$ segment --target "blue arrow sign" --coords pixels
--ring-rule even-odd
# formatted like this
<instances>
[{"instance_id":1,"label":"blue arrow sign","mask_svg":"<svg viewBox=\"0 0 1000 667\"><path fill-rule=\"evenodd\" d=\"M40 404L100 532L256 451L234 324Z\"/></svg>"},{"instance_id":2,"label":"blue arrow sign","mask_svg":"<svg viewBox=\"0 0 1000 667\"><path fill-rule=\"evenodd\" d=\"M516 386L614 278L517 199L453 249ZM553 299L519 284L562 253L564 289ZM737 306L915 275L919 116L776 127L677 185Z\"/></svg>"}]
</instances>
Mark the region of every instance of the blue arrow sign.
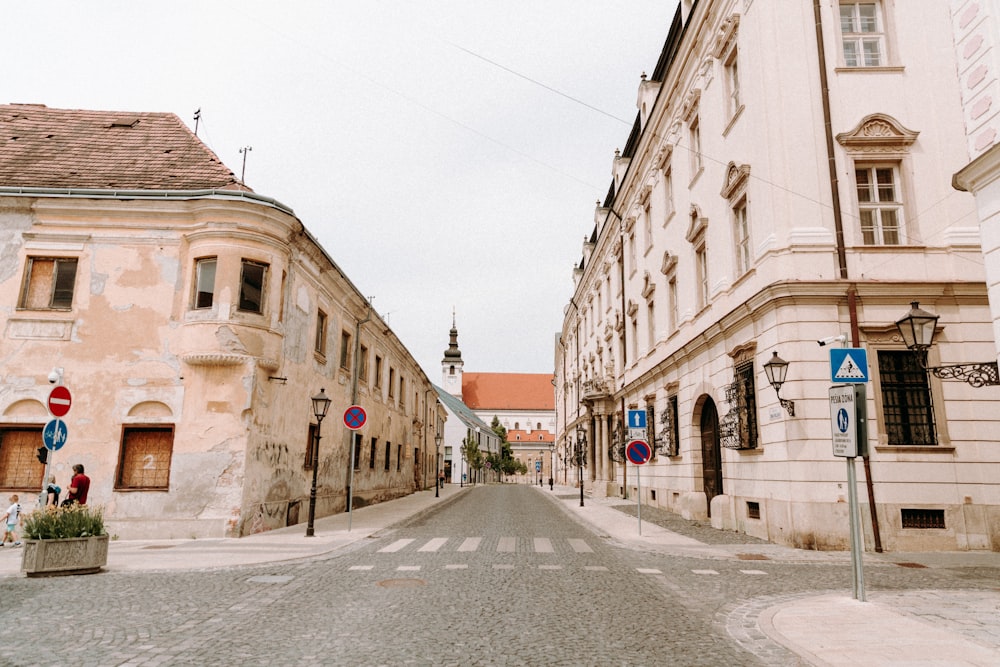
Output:
<instances>
[{"instance_id":1,"label":"blue arrow sign","mask_svg":"<svg viewBox=\"0 0 1000 667\"><path fill-rule=\"evenodd\" d=\"M65 443L68 436L68 431L65 422L59 419L52 419L44 426L42 435L44 444L47 449L51 451L58 451Z\"/></svg>"},{"instance_id":2,"label":"blue arrow sign","mask_svg":"<svg viewBox=\"0 0 1000 667\"><path fill-rule=\"evenodd\" d=\"M628 428L638 428L645 429L647 425L646 420L646 410L628 410Z\"/></svg>"}]
</instances>

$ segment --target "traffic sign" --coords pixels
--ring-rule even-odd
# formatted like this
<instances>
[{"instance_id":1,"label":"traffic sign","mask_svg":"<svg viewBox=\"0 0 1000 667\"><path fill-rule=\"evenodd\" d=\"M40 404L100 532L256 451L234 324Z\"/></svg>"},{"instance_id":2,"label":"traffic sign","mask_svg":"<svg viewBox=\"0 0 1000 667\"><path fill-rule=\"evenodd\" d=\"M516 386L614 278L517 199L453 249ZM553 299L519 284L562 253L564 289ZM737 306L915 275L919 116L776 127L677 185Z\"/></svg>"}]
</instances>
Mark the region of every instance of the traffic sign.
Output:
<instances>
[{"instance_id":1,"label":"traffic sign","mask_svg":"<svg viewBox=\"0 0 1000 667\"><path fill-rule=\"evenodd\" d=\"M626 447L626 455L629 461L637 465L641 465L647 462L651 456L651 450L648 444L642 440L632 440Z\"/></svg>"},{"instance_id":2,"label":"traffic sign","mask_svg":"<svg viewBox=\"0 0 1000 667\"><path fill-rule=\"evenodd\" d=\"M366 412L361 406L353 405L348 408L344 414L344 422L348 429L355 430L359 430L365 425L367 418Z\"/></svg>"},{"instance_id":3,"label":"traffic sign","mask_svg":"<svg viewBox=\"0 0 1000 667\"><path fill-rule=\"evenodd\" d=\"M831 348L829 352L830 356L831 378L832 383L867 383L869 379L869 372L866 348Z\"/></svg>"},{"instance_id":4,"label":"traffic sign","mask_svg":"<svg viewBox=\"0 0 1000 667\"><path fill-rule=\"evenodd\" d=\"M67 414L71 406L71 395L68 389L64 385L60 385L53 388L49 395L47 403L50 413L55 417L61 417Z\"/></svg>"},{"instance_id":5,"label":"traffic sign","mask_svg":"<svg viewBox=\"0 0 1000 667\"><path fill-rule=\"evenodd\" d=\"M57 451L65 444L68 434L66 424L60 419L56 418L51 420L44 426L42 435L44 444L47 449L51 451Z\"/></svg>"},{"instance_id":6,"label":"traffic sign","mask_svg":"<svg viewBox=\"0 0 1000 667\"><path fill-rule=\"evenodd\" d=\"M542 464L540 460L535 462L535 468L536 472L540 472L542 467Z\"/></svg>"},{"instance_id":7,"label":"traffic sign","mask_svg":"<svg viewBox=\"0 0 1000 667\"><path fill-rule=\"evenodd\" d=\"M865 455L867 434L865 426L866 412L865 398L866 394L864 385L853 385L851 386L834 386L829 389L831 425L834 456L852 458Z\"/></svg>"},{"instance_id":8,"label":"traffic sign","mask_svg":"<svg viewBox=\"0 0 1000 667\"><path fill-rule=\"evenodd\" d=\"M628 410L628 428L640 428L644 429L647 427L646 418L646 410L634 410Z\"/></svg>"}]
</instances>

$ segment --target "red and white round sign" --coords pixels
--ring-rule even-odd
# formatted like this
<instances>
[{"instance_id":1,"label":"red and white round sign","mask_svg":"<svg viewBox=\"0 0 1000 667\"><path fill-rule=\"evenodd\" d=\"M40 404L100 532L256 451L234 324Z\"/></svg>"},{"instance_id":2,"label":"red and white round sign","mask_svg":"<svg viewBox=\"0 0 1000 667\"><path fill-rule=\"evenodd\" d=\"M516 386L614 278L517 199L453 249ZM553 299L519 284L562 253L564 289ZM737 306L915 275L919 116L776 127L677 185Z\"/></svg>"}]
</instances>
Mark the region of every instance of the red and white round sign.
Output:
<instances>
[{"instance_id":1,"label":"red and white round sign","mask_svg":"<svg viewBox=\"0 0 1000 667\"><path fill-rule=\"evenodd\" d=\"M55 417L61 417L67 414L71 406L71 395L69 391L65 386L60 385L53 388L50 393L47 403L50 413Z\"/></svg>"}]
</instances>

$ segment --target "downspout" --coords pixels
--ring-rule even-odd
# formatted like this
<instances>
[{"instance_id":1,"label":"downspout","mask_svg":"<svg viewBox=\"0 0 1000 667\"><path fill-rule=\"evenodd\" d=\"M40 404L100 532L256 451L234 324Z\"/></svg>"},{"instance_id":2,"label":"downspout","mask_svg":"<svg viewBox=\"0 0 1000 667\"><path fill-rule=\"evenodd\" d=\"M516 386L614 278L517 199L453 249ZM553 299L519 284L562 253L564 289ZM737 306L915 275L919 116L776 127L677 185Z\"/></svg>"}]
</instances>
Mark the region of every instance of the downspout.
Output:
<instances>
[{"instance_id":1,"label":"downspout","mask_svg":"<svg viewBox=\"0 0 1000 667\"><path fill-rule=\"evenodd\" d=\"M821 89L821 96L824 119L824 125L831 190L839 273L839 278L844 281L849 279L844 238L842 210L840 206L839 183L837 174L831 116L830 99L823 34L820 0L814 0L813 5L817 45L817 51ZM882 549L879 526L875 501L869 454L862 455L873 534L875 552L881 553ZM860 346L860 334L858 322L856 288L852 285L847 288L847 300L850 320L852 344L855 348Z\"/></svg>"},{"instance_id":2,"label":"downspout","mask_svg":"<svg viewBox=\"0 0 1000 667\"><path fill-rule=\"evenodd\" d=\"M357 404L359 373L360 341L360 333L361 325L371 320L371 302L369 298L367 305L367 312L365 318L356 322L353 356L351 399L352 406ZM347 510L349 514L348 530L351 530L353 515L353 473L355 465L355 439L357 435L355 431L349 429L348 433L349 443L349 464L347 494Z\"/></svg>"},{"instance_id":3,"label":"downspout","mask_svg":"<svg viewBox=\"0 0 1000 667\"><path fill-rule=\"evenodd\" d=\"M618 213L612 207L608 207L609 212L613 214L619 221L621 248L620 275L622 326L622 375L624 387L624 378L627 361L627 340L626 335L628 327L626 321L625 274L625 250L624 221ZM627 475L627 465L623 460L622 465L622 499L628 499ZM626 415L625 408L625 396L624 391L620 397L621 407L621 417L623 421ZM624 438L624 425L622 421L622 434ZM615 460L611 459L612 466ZM617 446L616 442L611 446Z\"/></svg>"}]
</instances>

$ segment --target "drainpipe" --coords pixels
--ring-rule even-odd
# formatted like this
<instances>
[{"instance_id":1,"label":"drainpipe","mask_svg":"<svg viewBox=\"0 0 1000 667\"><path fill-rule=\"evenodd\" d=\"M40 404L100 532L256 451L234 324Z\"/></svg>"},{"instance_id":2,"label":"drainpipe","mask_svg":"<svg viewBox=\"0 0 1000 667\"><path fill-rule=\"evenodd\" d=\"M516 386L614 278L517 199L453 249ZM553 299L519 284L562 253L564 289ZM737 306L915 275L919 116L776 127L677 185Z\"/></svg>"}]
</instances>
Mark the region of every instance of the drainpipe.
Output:
<instances>
[{"instance_id":1,"label":"drainpipe","mask_svg":"<svg viewBox=\"0 0 1000 667\"><path fill-rule=\"evenodd\" d=\"M839 279L849 280L847 265L842 213L840 205L839 184L837 173L831 117L830 100L823 34L820 0L814 0L813 6L815 25L824 125L834 220L839 273ZM864 454L863 462L873 533L875 551L880 554L882 550L869 455ZM847 289L847 299L851 328L852 346L860 347L860 335L858 323L856 288L852 285Z\"/></svg>"},{"instance_id":2,"label":"drainpipe","mask_svg":"<svg viewBox=\"0 0 1000 667\"><path fill-rule=\"evenodd\" d=\"M356 322L353 358L351 400L352 406L357 404L359 373L360 341L360 333L361 325L371 320L371 300L369 299L367 305L367 312L365 318ZM349 532L352 526L353 512L353 473L355 465L355 439L357 435L355 431L349 429L348 433L349 453L349 464L347 494L347 510L349 514L348 528Z\"/></svg>"}]
</instances>

